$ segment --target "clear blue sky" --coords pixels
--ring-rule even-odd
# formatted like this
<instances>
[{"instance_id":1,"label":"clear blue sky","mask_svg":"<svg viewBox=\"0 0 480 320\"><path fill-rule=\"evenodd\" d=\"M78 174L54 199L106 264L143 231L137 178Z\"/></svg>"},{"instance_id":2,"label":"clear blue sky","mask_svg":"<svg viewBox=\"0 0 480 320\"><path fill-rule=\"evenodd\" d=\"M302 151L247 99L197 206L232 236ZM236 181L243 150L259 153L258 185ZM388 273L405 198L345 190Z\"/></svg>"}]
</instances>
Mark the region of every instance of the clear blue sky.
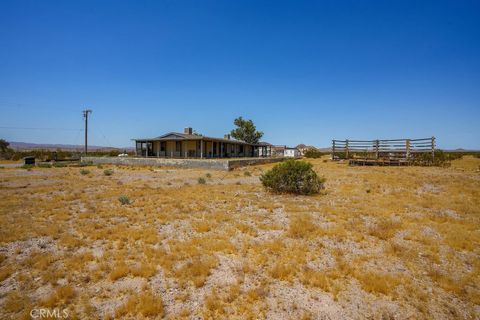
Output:
<instances>
[{"instance_id":1,"label":"clear blue sky","mask_svg":"<svg viewBox=\"0 0 480 320\"><path fill-rule=\"evenodd\" d=\"M240 115L253 120L265 134L264 140L276 144L329 146L332 138L417 138L435 135L442 148L480 148L480 1L475 1L202 1L10 1L0 0L0 136L12 141L82 144L82 108L94 109L91 117L92 145L132 146L131 137L152 137L189 126L206 135L221 136L233 127L233 119ZM17 128L58 128L62 130L38 130Z\"/></svg>"}]
</instances>

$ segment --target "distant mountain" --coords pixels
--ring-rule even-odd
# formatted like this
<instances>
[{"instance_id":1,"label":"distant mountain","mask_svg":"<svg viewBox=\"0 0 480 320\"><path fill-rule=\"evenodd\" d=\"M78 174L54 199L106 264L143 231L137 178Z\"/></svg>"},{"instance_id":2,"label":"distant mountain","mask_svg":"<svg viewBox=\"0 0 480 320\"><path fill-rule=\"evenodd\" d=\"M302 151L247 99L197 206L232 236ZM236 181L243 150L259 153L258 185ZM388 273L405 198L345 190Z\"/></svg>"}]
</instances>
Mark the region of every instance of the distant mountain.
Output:
<instances>
[{"instance_id":1,"label":"distant mountain","mask_svg":"<svg viewBox=\"0 0 480 320\"><path fill-rule=\"evenodd\" d=\"M84 147L83 145L58 144L42 144L19 142L9 141L10 145L9 147L15 150L21 151L26 150L24 151L40 149L49 150L55 150L59 149L69 151L75 150L82 151ZM99 150L105 151L114 150L133 150L133 147L124 148L120 148L103 146L99 146L89 145L88 149L92 151Z\"/></svg>"}]
</instances>

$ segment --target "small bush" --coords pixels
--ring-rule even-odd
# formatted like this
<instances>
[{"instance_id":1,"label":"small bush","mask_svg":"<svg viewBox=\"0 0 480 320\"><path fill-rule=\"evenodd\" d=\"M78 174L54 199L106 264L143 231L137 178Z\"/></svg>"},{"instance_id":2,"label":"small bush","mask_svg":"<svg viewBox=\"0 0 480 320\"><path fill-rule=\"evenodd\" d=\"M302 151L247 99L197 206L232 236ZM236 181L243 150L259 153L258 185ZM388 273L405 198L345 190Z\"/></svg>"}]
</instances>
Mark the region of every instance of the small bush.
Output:
<instances>
[{"instance_id":1,"label":"small bush","mask_svg":"<svg viewBox=\"0 0 480 320\"><path fill-rule=\"evenodd\" d=\"M104 169L104 174L105 176L109 176L113 175L114 171L111 169L106 169L105 171Z\"/></svg>"},{"instance_id":2,"label":"small bush","mask_svg":"<svg viewBox=\"0 0 480 320\"><path fill-rule=\"evenodd\" d=\"M306 151L304 155L307 158L318 158L322 157L322 156L327 153L323 153L315 149L310 149Z\"/></svg>"},{"instance_id":3,"label":"small bush","mask_svg":"<svg viewBox=\"0 0 480 320\"><path fill-rule=\"evenodd\" d=\"M323 187L324 179L317 176L310 163L303 161L288 160L275 166L260 177L262 184L271 191L278 193L288 193L308 195L318 193Z\"/></svg>"},{"instance_id":4,"label":"small bush","mask_svg":"<svg viewBox=\"0 0 480 320\"><path fill-rule=\"evenodd\" d=\"M206 184L206 179L202 177L199 177L198 180L198 184Z\"/></svg>"},{"instance_id":5,"label":"small bush","mask_svg":"<svg viewBox=\"0 0 480 320\"><path fill-rule=\"evenodd\" d=\"M83 175L86 175L90 173L90 171L88 170L82 169L81 171L80 169L80 173Z\"/></svg>"},{"instance_id":6,"label":"small bush","mask_svg":"<svg viewBox=\"0 0 480 320\"><path fill-rule=\"evenodd\" d=\"M131 204L131 200L126 196L125 195L121 195L118 199L122 205L127 205Z\"/></svg>"},{"instance_id":7,"label":"small bush","mask_svg":"<svg viewBox=\"0 0 480 320\"><path fill-rule=\"evenodd\" d=\"M81 161L78 166L80 167L93 166L93 162L89 161Z\"/></svg>"},{"instance_id":8,"label":"small bush","mask_svg":"<svg viewBox=\"0 0 480 320\"><path fill-rule=\"evenodd\" d=\"M207 172L206 177L210 179L212 176L209 172L208 174Z\"/></svg>"},{"instance_id":9,"label":"small bush","mask_svg":"<svg viewBox=\"0 0 480 320\"><path fill-rule=\"evenodd\" d=\"M53 166L49 163L40 163L36 165L38 166L36 167L43 168L50 168Z\"/></svg>"},{"instance_id":10,"label":"small bush","mask_svg":"<svg viewBox=\"0 0 480 320\"><path fill-rule=\"evenodd\" d=\"M53 165L53 167L59 168L66 167L66 164L61 162L55 162Z\"/></svg>"},{"instance_id":11,"label":"small bush","mask_svg":"<svg viewBox=\"0 0 480 320\"><path fill-rule=\"evenodd\" d=\"M248 171L245 171L244 174L245 177L250 177L251 175L252 174Z\"/></svg>"},{"instance_id":12,"label":"small bush","mask_svg":"<svg viewBox=\"0 0 480 320\"><path fill-rule=\"evenodd\" d=\"M22 165L21 168L26 169L30 171L33 167L33 165Z\"/></svg>"}]
</instances>

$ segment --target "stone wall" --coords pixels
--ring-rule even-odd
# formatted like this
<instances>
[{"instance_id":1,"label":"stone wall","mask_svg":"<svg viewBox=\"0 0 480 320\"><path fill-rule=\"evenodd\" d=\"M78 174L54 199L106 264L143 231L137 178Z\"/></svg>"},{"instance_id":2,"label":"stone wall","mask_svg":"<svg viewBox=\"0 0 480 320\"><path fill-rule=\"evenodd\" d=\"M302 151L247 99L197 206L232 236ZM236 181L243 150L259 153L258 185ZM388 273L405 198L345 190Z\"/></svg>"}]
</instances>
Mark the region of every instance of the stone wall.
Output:
<instances>
[{"instance_id":1,"label":"stone wall","mask_svg":"<svg viewBox=\"0 0 480 320\"><path fill-rule=\"evenodd\" d=\"M284 158L256 158L234 159L179 159L157 158L118 157L96 157L84 156L80 159L85 162L91 162L95 164L111 164L116 165L139 166L175 167L186 168L198 168L218 170L229 170L240 167L258 164L262 164L282 161Z\"/></svg>"}]
</instances>

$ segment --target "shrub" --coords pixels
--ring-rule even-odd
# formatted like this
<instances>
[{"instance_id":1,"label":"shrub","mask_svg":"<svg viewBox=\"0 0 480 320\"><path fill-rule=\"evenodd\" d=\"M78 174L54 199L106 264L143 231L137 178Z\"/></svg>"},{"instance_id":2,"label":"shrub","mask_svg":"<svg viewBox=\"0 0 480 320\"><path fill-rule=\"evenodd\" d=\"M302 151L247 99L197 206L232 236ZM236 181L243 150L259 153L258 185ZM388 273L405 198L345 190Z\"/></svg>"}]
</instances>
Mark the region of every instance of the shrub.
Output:
<instances>
[{"instance_id":1,"label":"shrub","mask_svg":"<svg viewBox=\"0 0 480 320\"><path fill-rule=\"evenodd\" d=\"M244 174L245 177L250 177L251 175L252 174L248 171L245 171Z\"/></svg>"},{"instance_id":2,"label":"shrub","mask_svg":"<svg viewBox=\"0 0 480 320\"><path fill-rule=\"evenodd\" d=\"M208 174L207 172L206 177L210 179L212 176L209 172Z\"/></svg>"},{"instance_id":3,"label":"shrub","mask_svg":"<svg viewBox=\"0 0 480 320\"><path fill-rule=\"evenodd\" d=\"M86 175L90 173L90 171L89 170L81 169L80 172L82 175Z\"/></svg>"},{"instance_id":4,"label":"shrub","mask_svg":"<svg viewBox=\"0 0 480 320\"><path fill-rule=\"evenodd\" d=\"M66 164L61 162L55 162L53 165L53 167L62 168L62 167L66 167Z\"/></svg>"},{"instance_id":5,"label":"shrub","mask_svg":"<svg viewBox=\"0 0 480 320\"><path fill-rule=\"evenodd\" d=\"M105 176L109 176L113 175L114 171L111 169L106 169L105 171L104 169L104 174Z\"/></svg>"},{"instance_id":6,"label":"shrub","mask_svg":"<svg viewBox=\"0 0 480 320\"><path fill-rule=\"evenodd\" d=\"M306 151L304 155L307 158L318 158L322 157L322 156L327 153L323 153L318 150L314 149L310 149Z\"/></svg>"},{"instance_id":7,"label":"shrub","mask_svg":"<svg viewBox=\"0 0 480 320\"><path fill-rule=\"evenodd\" d=\"M122 196L118 197L118 202L119 200L122 205L133 203L130 200L130 198L124 195L120 195Z\"/></svg>"},{"instance_id":8,"label":"shrub","mask_svg":"<svg viewBox=\"0 0 480 320\"><path fill-rule=\"evenodd\" d=\"M93 166L93 162L91 161L81 161L78 166L83 167L89 166Z\"/></svg>"},{"instance_id":9,"label":"shrub","mask_svg":"<svg viewBox=\"0 0 480 320\"><path fill-rule=\"evenodd\" d=\"M25 169L30 170L33 168L33 165L22 165L21 168Z\"/></svg>"},{"instance_id":10,"label":"shrub","mask_svg":"<svg viewBox=\"0 0 480 320\"><path fill-rule=\"evenodd\" d=\"M38 162L37 167L42 168L50 168L53 166L49 163L39 163Z\"/></svg>"},{"instance_id":11,"label":"shrub","mask_svg":"<svg viewBox=\"0 0 480 320\"><path fill-rule=\"evenodd\" d=\"M198 184L206 184L206 179L202 177L199 177L198 180Z\"/></svg>"},{"instance_id":12,"label":"shrub","mask_svg":"<svg viewBox=\"0 0 480 320\"><path fill-rule=\"evenodd\" d=\"M122 205L127 205L131 204L131 203L130 199L126 196L125 195L121 195L118 199Z\"/></svg>"},{"instance_id":13,"label":"shrub","mask_svg":"<svg viewBox=\"0 0 480 320\"><path fill-rule=\"evenodd\" d=\"M278 193L290 193L307 195L317 193L323 188L324 179L317 176L310 163L303 161L288 160L275 166L260 177L262 184L269 190Z\"/></svg>"}]
</instances>

